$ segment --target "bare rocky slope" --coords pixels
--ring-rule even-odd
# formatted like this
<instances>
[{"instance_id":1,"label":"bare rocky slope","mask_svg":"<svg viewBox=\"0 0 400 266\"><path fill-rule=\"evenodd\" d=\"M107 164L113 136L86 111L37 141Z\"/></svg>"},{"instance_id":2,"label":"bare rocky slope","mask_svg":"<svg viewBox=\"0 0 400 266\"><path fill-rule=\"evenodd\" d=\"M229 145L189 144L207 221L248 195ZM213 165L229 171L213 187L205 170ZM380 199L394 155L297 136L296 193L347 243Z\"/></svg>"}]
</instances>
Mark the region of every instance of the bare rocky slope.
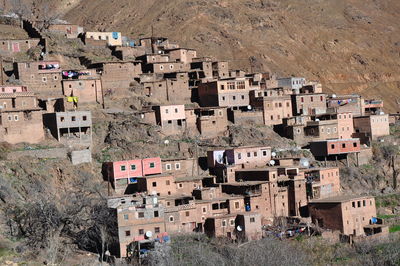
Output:
<instances>
[{"instance_id":1,"label":"bare rocky slope","mask_svg":"<svg viewBox=\"0 0 400 266\"><path fill-rule=\"evenodd\" d=\"M400 31L399 24L400 0L341 0L333 1L311 0L174 0L167 1L161 0L133 1L129 0L65 1L60 0L59 10L67 21L80 24L91 30L105 30L122 31L124 35L135 37L150 35L152 25L154 34L168 37L184 46L196 48L200 55L207 55L223 60L229 60L232 66L236 68L272 71L281 76L286 75L304 76L310 79L318 79L322 81L326 91L340 93L359 93L368 97L384 98L387 111L397 112L399 108L397 102L400 98Z\"/></svg>"}]
</instances>

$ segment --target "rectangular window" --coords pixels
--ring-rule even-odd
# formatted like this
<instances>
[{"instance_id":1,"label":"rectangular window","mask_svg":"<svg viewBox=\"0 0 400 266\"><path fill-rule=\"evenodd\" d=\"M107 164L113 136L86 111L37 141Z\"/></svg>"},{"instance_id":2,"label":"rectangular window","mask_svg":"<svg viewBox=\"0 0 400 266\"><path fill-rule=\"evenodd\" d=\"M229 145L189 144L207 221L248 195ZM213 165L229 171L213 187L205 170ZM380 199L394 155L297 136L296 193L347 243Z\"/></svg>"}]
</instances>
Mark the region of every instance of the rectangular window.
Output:
<instances>
[{"instance_id":1,"label":"rectangular window","mask_svg":"<svg viewBox=\"0 0 400 266\"><path fill-rule=\"evenodd\" d=\"M255 152L253 153L254 157L257 157L258 153L257 155L257 152Z\"/></svg>"},{"instance_id":2,"label":"rectangular window","mask_svg":"<svg viewBox=\"0 0 400 266\"><path fill-rule=\"evenodd\" d=\"M235 220L233 219L230 220L230 225L233 226L234 226L235 222Z\"/></svg>"},{"instance_id":3,"label":"rectangular window","mask_svg":"<svg viewBox=\"0 0 400 266\"><path fill-rule=\"evenodd\" d=\"M139 235L143 235L144 233L144 229L139 229L138 231Z\"/></svg>"},{"instance_id":4,"label":"rectangular window","mask_svg":"<svg viewBox=\"0 0 400 266\"><path fill-rule=\"evenodd\" d=\"M159 227L155 227L154 230L155 233L160 233L160 228Z\"/></svg>"},{"instance_id":5,"label":"rectangular window","mask_svg":"<svg viewBox=\"0 0 400 266\"><path fill-rule=\"evenodd\" d=\"M166 164L166 170L171 170L172 166L171 168L171 164Z\"/></svg>"},{"instance_id":6,"label":"rectangular window","mask_svg":"<svg viewBox=\"0 0 400 266\"><path fill-rule=\"evenodd\" d=\"M152 161L149 165L150 168L155 168L155 163L153 162Z\"/></svg>"},{"instance_id":7,"label":"rectangular window","mask_svg":"<svg viewBox=\"0 0 400 266\"><path fill-rule=\"evenodd\" d=\"M124 220L129 220L129 215L128 214L124 214Z\"/></svg>"},{"instance_id":8,"label":"rectangular window","mask_svg":"<svg viewBox=\"0 0 400 266\"><path fill-rule=\"evenodd\" d=\"M263 150L265 151L262 151L262 153L263 157L267 156L267 151Z\"/></svg>"},{"instance_id":9,"label":"rectangular window","mask_svg":"<svg viewBox=\"0 0 400 266\"><path fill-rule=\"evenodd\" d=\"M154 217L159 217L159 212L158 211L154 211Z\"/></svg>"},{"instance_id":10,"label":"rectangular window","mask_svg":"<svg viewBox=\"0 0 400 266\"><path fill-rule=\"evenodd\" d=\"M138 218L144 218L144 212L139 212L138 214Z\"/></svg>"},{"instance_id":11,"label":"rectangular window","mask_svg":"<svg viewBox=\"0 0 400 266\"><path fill-rule=\"evenodd\" d=\"M185 215L186 213L186 217L190 216L190 212L188 211L186 211Z\"/></svg>"},{"instance_id":12,"label":"rectangular window","mask_svg":"<svg viewBox=\"0 0 400 266\"><path fill-rule=\"evenodd\" d=\"M238 158L240 161L241 157L241 153L238 153Z\"/></svg>"},{"instance_id":13,"label":"rectangular window","mask_svg":"<svg viewBox=\"0 0 400 266\"><path fill-rule=\"evenodd\" d=\"M235 202L235 209L239 209L240 205L239 202Z\"/></svg>"},{"instance_id":14,"label":"rectangular window","mask_svg":"<svg viewBox=\"0 0 400 266\"><path fill-rule=\"evenodd\" d=\"M126 171L126 166L125 165L121 165L120 168L121 171Z\"/></svg>"},{"instance_id":15,"label":"rectangular window","mask_svg":"<svg viewBox=\"0 0 400 266\"><path fill-rule=\"evenodd\" d=\"M178 170L180 170L180 163L176 163L175 165L175 169Z\"/></svg>"},{"instance_id":16,"label":"rectangular window","mask_svg":"<svg viewBox=\"0 0 400 266\"><path fill-rule=\"evenodd\" d=\"M125 236L130 236L130 231L128 230L129 231L125 231Z\"/></svg>"},{"instance_id":17,"label":"rectangular window","mask_svg":"<svg viewBox=\"0 0 400 266\"><path fill-rule=\"evenodd\" d=\"M134 171L136 170L136 165L132 164L131 166L131 170Z\"/></svg>"},{"instance_id":18,"label":"rectangular window","mask_svg":"<svg viewBox=\"0 0 400 266\"><path fill-rule=\"evenodd\" d=\"M76 117L74 116L72 116L71 119L71 121L76 121Z\"/></svg>"},{"instance_id":19,"label":"rectangular window","mask_svg":"<svg viewBox=\"0 0 400 266\"><path fill-rule=\"evenodd\" d=\"M254 223L255 222L255 218L253 217L250 218L250 223Z\"/></svg>"},{"instance_id":20,"label":"rectangular window","mask_svg":"<svg viewBox=\"0 0 400 266\"><path fill-rule=\"evenodd\" d=\"M353 147L357 147L357 143L355 141L353 144Z\"/></svg>"},{"instance_id":21,"label":"rectangular window","mask_svg":"<svg viewBox=\"0 0 400 266\"><path fill-rule=\"evenodd\" d=\"M226 220L223 220L222 223L222 227L226 227Z\"/></svg>"},{"instance_id":22,"label":"rectangular window","mask_svg":"<svg viewBox=\"0 0 400 266\"><path fill-rule=\"evenodd\" d=\"M247 157L251 157L251 153L249 151L247 154Z\"/></svg>"},{"instance_id":23,"label":"rectangular window","mask_svg":"<svg viewBox=\"0 0 400 266\"><path fill-rule=\"evenodd\" d=\"M170 181L168 180L166 180L166 185L169 186L170 185Z\"/></svg>"}]
</instances>

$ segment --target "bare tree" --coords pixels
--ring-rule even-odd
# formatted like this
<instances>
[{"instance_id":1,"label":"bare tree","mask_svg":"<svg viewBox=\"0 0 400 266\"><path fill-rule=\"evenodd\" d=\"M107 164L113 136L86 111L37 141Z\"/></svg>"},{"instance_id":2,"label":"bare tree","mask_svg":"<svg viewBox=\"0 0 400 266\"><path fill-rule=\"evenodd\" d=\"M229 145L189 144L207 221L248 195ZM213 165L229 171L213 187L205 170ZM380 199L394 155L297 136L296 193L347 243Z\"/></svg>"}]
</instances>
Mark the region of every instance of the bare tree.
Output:
<instances>
[{"instance_id":1,"label":"bare tree","mask_svg":"<svg viewBox=\"0 0 400 266\"><path fill-rule=\"evenodd\" d=\"M10 0L10 11L17 15L18 18L21 24L21 29L23 26L23 19L25 18L27 19L31 17L32 13L31 11L32 7L32 6L30 2L31 1L25 2L22 0Z\"/></svg>"}]
</instances>

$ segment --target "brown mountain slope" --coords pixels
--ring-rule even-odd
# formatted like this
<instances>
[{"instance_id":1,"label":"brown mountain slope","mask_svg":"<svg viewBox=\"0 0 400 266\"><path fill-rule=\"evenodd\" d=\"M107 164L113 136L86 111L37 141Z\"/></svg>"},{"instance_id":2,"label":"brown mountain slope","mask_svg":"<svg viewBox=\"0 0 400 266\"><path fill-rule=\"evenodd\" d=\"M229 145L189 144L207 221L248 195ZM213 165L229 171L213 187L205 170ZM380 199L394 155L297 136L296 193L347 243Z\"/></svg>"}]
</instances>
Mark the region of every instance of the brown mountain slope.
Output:
<instances>
[{"instance_id":1,"label":"brown mountain slope","mask_svg":"<svg viewBox=\"0 0 400 266\"><path fill-rule=\"evenodd\" d=\"M360 93L369 97L380 97L384 99L387 110L395 111L399 109L396 102L400 97L400 0L337 0L333 1L313 0L182 0L101 0L91 1L75 0L69 5L63 5L66 20L84 25L87 29L110 30L121 31L126 35L134 37L151 34L151 26L154 26L154 34L168 37L184 46L197 48L201 55L207 55L222 59L230 60L233 67L250 70L250 57L254 70L269 70L282 75L304 76L311 79L321 79L326 90L341 93Z\"/></svg>"}]
</instances>

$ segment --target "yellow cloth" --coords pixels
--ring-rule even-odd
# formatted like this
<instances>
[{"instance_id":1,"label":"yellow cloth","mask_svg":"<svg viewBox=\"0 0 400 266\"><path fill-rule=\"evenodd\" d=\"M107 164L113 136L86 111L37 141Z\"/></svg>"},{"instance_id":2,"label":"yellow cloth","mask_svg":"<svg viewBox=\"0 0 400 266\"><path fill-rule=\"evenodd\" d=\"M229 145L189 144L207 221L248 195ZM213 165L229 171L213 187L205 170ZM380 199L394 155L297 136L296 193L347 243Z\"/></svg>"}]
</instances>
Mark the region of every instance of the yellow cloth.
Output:
<instances>
[{"instance_id":1,"label":"yellow cloth","mask_svg":"<svg viewBox=\"0 0 400 266\"><path fill-rule=\"evenodd\" d=\"M67 97L67 102L73 102L77 103L78 101L78 97L74 96L69 96L71 97Z\"/></svg>"}]
</instances>

